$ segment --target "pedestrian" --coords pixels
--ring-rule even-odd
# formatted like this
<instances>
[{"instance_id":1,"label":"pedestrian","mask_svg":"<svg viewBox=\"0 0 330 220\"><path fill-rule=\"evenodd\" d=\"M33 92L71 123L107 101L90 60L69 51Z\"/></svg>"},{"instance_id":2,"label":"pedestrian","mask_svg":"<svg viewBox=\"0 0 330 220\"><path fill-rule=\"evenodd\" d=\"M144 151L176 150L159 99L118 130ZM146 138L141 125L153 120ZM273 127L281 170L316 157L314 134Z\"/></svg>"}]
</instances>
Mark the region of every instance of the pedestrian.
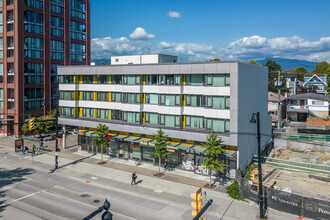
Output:
<instances>
[{"instance_id":1,"label":"pedestrian","mask_svg":"<svg viewBox=\"0 0 330 220\"><path fill-rule=\"evenodd\" d=\"M168 165L168 161L166 157L164 165L164 169L166 170Z\"/></svg>"},{"instance_id":2,"label":"pedestrian","mask_svg":"<svg viewBox=\"0 0 330 220\"><path fill-rule=\"evenodd\" d=\"M32 150L32 155L35 156L36 150L36 148L34 144Z\"/></svg>"},{"instance_id":3,"label":"pedestrian","mask_svg":"<svg viewBox=\"0 0 330 220\"><path fill-rule=\"evenodd\" d=\"M40 148L43 148L44 143L42 142L44 141L41 141L40 146Z\"/></svg>"},{"instance_id":4,"label":"pedestrian","mask_svg":"<svg viewBox=\"0 0 330 220\"><path fill-rule=\"evenodd\" d=\"M28 147L26 145L23 150L23 154L26 154L24 153L28 152Z\"/></svg>"},{"instance_id":5,"label":"pedestrian","mask_svg":"<svg viewBox=\"0 0 330 220\"><path fill-rule=\"evenodd\" d=\"M132 180L131 185L134 185L132 184L136 185L136 181L137 177L135 170L132 174Z\"/></svg>"}]
</instances>

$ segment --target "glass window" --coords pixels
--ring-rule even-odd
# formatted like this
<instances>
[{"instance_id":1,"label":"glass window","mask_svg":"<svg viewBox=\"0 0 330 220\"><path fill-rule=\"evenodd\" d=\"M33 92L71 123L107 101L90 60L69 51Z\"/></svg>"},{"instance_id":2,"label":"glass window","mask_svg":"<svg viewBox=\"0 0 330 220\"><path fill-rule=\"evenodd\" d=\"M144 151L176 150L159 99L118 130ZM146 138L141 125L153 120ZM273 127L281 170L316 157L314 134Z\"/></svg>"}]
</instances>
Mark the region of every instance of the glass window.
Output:
<instances>
[{"instance_id":1,"label":"glass window","mask_svg":"<svg viewBox=\"0 0 330 220\"><path fill-rule=\"evenodd\" d=\"M85 40L86 38L86 32L85 34L86 29L85 24L80 22L72 21L71 19L70 24L70 29L71 39L81 40Z\"/></svg>"},{"instance_id":2,"label":"glass window","mask_svg":"<svg viewBox=\"0 0 330 220\"><path fill-rule=\"evenodd\" d=\"M122 112L119 110L111 110L111 119L114 120L122 120Z\"/></svg>"},{"instance_id":3,"label":"glass window","mask_svg":"<svg viewBox=\"0 0 330 220\"><path fill-rule=\"evenodd\" d=\"M83 99L86 100L93 100L93 92L89 92L85 91L84 93L83 91Z\"/></svg>"},{"instance_id":4,"label":"glass window","mask_svg":"<svg viewBox=\"0 0 330 220\"><path fill-rule=\"evenodd\" d=\"M190 85L191 83L191 76L192 75L189 74L185 75L185 81L186 85Z\"/></svg>"},{"instance_id":5,"label":"glass window","mask_svg":"<svg viewBox=\"0 0 330 220\"><path fill-rule=\"evenodd\" d=\"M54 60L64 60L64 42L62 41L51 40L51 59Z\"/></svg>"},{"instance_id":6,"label":"glass window","mask_svg":"<svg viewBox=\"0 0 330 220\"><path fill-rule=\"evenodd\" d=\"M84 1L80 0L70 0L70 14L73 18L74 17L82 19L85 19L85 9L86 11L85 6L86 8Z\"/></svg>"},{"instance_id":7,"label":"glass window","mask_svg":"<svg viewBox=\"0 0 330 220\"><path fill-rule=\"evenodd\" d=\"M225 107L225 98L223 97L213 97L212 108L220 109L224 109Z\"/></svg>"},{"instance_id":8,"label":"glass window","mask_svg":"<svg viewBox=\"0 0 330 220\"><path fill-rule=\"evenodd\" d=\"M186 125L184 126L188 127L200 129L203 129L204 127L204 119L203 117L191 116L186 116L186 121L185 119Z\"/></svg>"},{"instance_id":9,"label":"glass window","mask_svg":"<svg viewBox=\"0 0 330 220\"><path fill-rule=\"evenodd\" d=\"M3 33L3 14L4 13L0 12L0 33ZM1 5L0 7L2 7Z\"/></svg>"},{"instance_id":10,"label":"glass window","mask_svg":"<svg viewBox=\"0 0 330 220\"><path fill-rule=\"evenodd\" d=\"M230 107L230 97L226 97L226 101L225 108L229 109Z\"/></svg>"},{"instance_id":11,"label":"glass window","mask_svg":"<svg viewBox=\"0 0 330 220\"><path fill-rule=\"evenodd\" d=\"M158 85L158 75L146 75L146 79L145 77L146 81L146 84L149 85Z\"/></svg>"},{"instance_id":12,"label":"glass window","mask_svg":"<svg viewBox=\"0 0 330 220\"><path fill-rule=\"evenodd\" d=\"M167 127L180 127L180 116L170 115L161 115L160 118L160 124Z\"/></svg>"},{"instance_id":13,"label":"glass window","mask_svg":"<svg viewBox=\"0 0 330 220\"><path fill-rule=\"evenodd\" d=\"M51 36L62 37L64 36L64 19L62 18L57 17L53 16L51 16Z\"/></svg>"},{"instance_id":14,"label":"glass window","mask_svg":"<svg viewBox=\"0 0 330 220\"><path fill-rule=\"evenodd\" d=\"M111 83L114 84L122 84L122 75L112 75L111 78Z\"/></svg>"},{"instance_id":15,"label":"glass window","mask_svg":"<svg viewBox=\"0 0 330 220\"><path fill-rule=\"evenodd\" d=\"M26 37L24 39L24 57L27 58L33 58L42 59L43 57L43 40L42 38Z\"/></svg>"},{"instance_id":16,"label":"glass window","mask_svg":"<svg viewBox=\"0 0 330 220\"><path fill-rule=\"evenodd\" d=\"M74 92L72 91L60 91L60 99L67 100L74 100Z\"/></svg>"},{"instance_id":17,"label":"glass window","mask_svg":"<svg viewBox=\"0 0 330 220\"><path fill-rule=\"evenodd\" d=\"M132 103L130 104L140 103L140 94L132 93L123 93L123 103Z\"/></svg>"},{"instance_id":18,"label":"glass window","mask_svg":"<svg viewBox=\"0 0 330 220\"><path fill-rule=\"evenodd\" d=\"M3 38L0 38L0 58L3 58ZM3 68L2 69L3 71Z\"/></svg>"},{"instance_id":19,"label":"glass window","mask_svg":"<svg viewBox=\"0 0 330 220\"><path fill-rule=\"evenodd\" d=\"M191 85L195 86L202 85L203 85L203 75L201 74L192 74L191 77Z\"/></svg>"},{"instance_id":20,"label":"glass window","mask_svg":"<svg viewBox=\"0 0 330 220\"><path fill-rule=\"evenodd\" d=\"M97 92L97 100L100 101L108 101L108 93L106 92Z\"/></svg>"},{"instance_id":21,"label":"glass window","mask_svg":"<svg viewBox=\"0 0 330 220\"><path fill-rule=\"evenodd\" d=\"M224 126L224 120L213 119L213 130L216 132L223 132L225 131Z\"/></svg>"},{"instance_id":22,"label":"glass window","mask_svg":"<svg viewBox=\"0 0 330 220\"><path fill-rule=\"evenodd\" d=\"M0 99L3 99L3 88L0 88Z\"/></svg>"},{"instance_id":23,"label":"glass window","mask_svg":"<svg viewBox=\"0 0 330 220\"><path fill-rule=\"evenodd\" d=\"M146 103L149 104L157 104L158 106L159 102L159 95L157 94L146 94Z\"/></svg>"},{"instance_id":24,"label":"glass window","mask_svg":"<svg viewBox=\"0 0 330 220\"><path fill-rule=\"evenodd\" d=\"M121 93L115 92L114 92L112 93L111 94L111 101L116 102L121 102L122 99L121 96L122 98Z\"/></svg>"},{"instance_id":25,"label":"glass window","mask_svg":"<svg viewBox=\"0 0 330 220\"><path fill-rule=\"evenodd\" d=\"M213 86L225 86L225 75L223 74L214 74L213 77Z\"/></svg>"},{"instance_id":26,"label":"glass window","mask_svg":"<svg viewBox=\"0 0 330 220\"><path fill-rule=\"evenodd\" d=\"M3 83L3 63L0 63L0 83ZM2 52L2 51L1 50L1 52Z\"/></svg>"},{"instance_id":27,"label":"glass window","mask_svg":"<svg viewBox=\"0 0 330 220\"><path fill-rule=\"evenodd\" d=\"M98 109L97 112L97 118L106 119L108 119L108 110L102 109Z\"/></svg>"},{"instance_id":28,"label":"glass window","mask_svg":"<svg viewBox=\"0 0 330 220\"><path fill-rule=\"evenodd\" d=\"M156 113L145 113L146 115L146 123L154 124L158 124L159 123L158 120L158 114Z\"/></svg>"},{"instance_id":29,"label":"glass window","mask_svg":"<svg viewBox=\"0 0 330 220\"><path fill-rule=\"evenodd\" d=\"M71 61L81 62L85 62L86 60L86 46L84 44L72 43L71 44Z\"/></svg>"},{"instance_id":30,"label":"glass window","mask_svg":"<svg viewBox=\"0 0 330 220\"><path fill-rule=\"evenodd\" d=\"M160 97L160 103L161 105L172 106L180 105L180 95L169 95L161 94Z\"/></svg>"},{"instance_id":31,"label":"glass window","mask_svg":"<svg viewBox=\"0 0 330 220\"><path fill-rule=\"evenodd\" d=\"M63 0L51 0L50 5L51 12L54 12L59 14L63 14L63 10L65 9L63 9L64 3L63 5Z\"/></svg>"},{"instance_id":32,"label":"glass window","mask_svg":"<svg viewBox=\"0 0 330 220\"><path fill-rule=\"evenodd\" d=\"M199 95L190 95L190 105L196 107L202 107L203 105L202 100L203 96Z\"/></svg>"},{"instance_id":33,"label":"glass window","mask_svg":"<svg viewBox=\"0 0 330 220\"><path fill-rule=\"evenodd\" d=\"M43 33L43 16L42 14L30 11L24 11L24 30L25 32L36 33L40 34Z\"/></svg>"},{"instance_id":34,"label":"glass window","mask_svg":"<svg viewBox=\"0 0 330 220\"><path fill-rule=\"evenodd\" d=\"M43 0L24 0L24 5L31 7L37 8L39 9L43 9Z\"/></svg>"},{"instance_id":35,"label":"glass window","mask_svg":"<svg viewBox=\"0 0 330 220\"><path fill-rule=\"evenodd\" d=\"M228 86L230 85L230 74L225 74L225 85Z\"/></svg>"},{"instance_id":36,"label":"glass window","mask_svg":"<svg viewBox=\"0 0 330 220\"><path fill-rule=\"evenodd\" d=\"M231 121L227 120L225 122L225 130L226 132L230 132L230 122Z\"/></svg>"},{"instance_id":37,"label":"glass window","mask_svg":"<svg viewBox=\"0 0 330 220\"><path fill-rule=\"evenodd\" d=\"M130 123L140 123L140 113L132 112L124 112L123 114L124 118L123 116L123 121Z\"/></svg>"}]
</instances>

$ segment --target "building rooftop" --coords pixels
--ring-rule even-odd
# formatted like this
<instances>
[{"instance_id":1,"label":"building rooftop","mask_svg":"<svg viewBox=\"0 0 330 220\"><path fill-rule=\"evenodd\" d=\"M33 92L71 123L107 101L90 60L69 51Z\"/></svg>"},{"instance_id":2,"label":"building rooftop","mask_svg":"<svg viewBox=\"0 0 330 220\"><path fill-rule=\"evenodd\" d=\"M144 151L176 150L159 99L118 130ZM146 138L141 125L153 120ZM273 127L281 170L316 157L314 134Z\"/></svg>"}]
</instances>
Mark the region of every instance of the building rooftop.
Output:
<instances>
[{"instance_id":1,"label":"building rooftop","mask_svg":"<svg viewBox=\"0 0 330 220\"><path fill-rule=\"evenodd\" d=\"M320 94L312 93L302 93L304 94L299 94L291 96L290 96L286 99L291 100L295 100L304 98L311 99L321 100L326 101L330 101L330 96Z\"/></svg>"},{"instance_id":2,"label":"building rooftop","mask_svg":"<svg viewBox=\"0 0 330 220\"><path fill-rule=\"evenodd\" d=\"M270 91L268 93L268 101L277 102L278 100L278 94ZM285 96L280 95L280 99L282 102L285 98Z\"/></svg>"}]
</instances>

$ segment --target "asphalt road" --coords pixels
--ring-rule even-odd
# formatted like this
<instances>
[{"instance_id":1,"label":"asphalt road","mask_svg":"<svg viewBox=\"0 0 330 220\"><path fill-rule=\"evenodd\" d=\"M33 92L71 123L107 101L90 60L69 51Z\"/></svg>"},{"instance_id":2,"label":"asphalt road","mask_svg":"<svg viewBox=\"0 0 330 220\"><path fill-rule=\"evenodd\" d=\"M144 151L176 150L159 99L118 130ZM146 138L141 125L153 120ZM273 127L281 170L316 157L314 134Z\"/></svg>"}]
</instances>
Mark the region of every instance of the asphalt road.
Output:
<instances>
[{"instance_id":1,"label":"asphalt road","mask_svg":"<svg viewBox=\"0 0 330 220\"><path fill-rule=\"evenodd\" d=\"M189 203L185 206L179 203L156 196L158 195L144 195L134 190L134 186L128 185L124 187L113 188L109 188L105 182L104 187L96 186L81 179L76 179L69 176L58 173L49 174L46 170L52 168L45 165L40 169L30 168L32 160L23 159L25 156L13 153L4 154L2 150L0 153L0 219L52 219L56 220L65 219L82 219L103 204L105 197L109 200L111 204L110 211L112 212L114 219L121 219L125 220L138 219L148 220L163 219L191 219L191 209ZM213 217L209 216L208 220L221 219ZM92 219L102 219L100 214ZM37 163L32 167L38 167Z\"/></svg>"}]
</instances>

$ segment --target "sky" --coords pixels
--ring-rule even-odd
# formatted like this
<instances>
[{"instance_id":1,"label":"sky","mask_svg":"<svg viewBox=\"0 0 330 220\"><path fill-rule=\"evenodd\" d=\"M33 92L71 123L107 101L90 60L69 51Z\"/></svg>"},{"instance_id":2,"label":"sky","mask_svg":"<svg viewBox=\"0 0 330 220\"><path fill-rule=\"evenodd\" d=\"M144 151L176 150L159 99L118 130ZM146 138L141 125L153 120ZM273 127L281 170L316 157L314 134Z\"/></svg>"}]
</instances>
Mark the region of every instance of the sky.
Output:
<instances>
[{"instance_id":1,"label":"sky","mask_svg":"<svg viewBox=\"0 0 330 220\"><path fill-rule=\"evenodd\" d=\"M109 59L113 55L123 55L157 53L169 54L178 56L179 62L203 61L217 57L223 60L235 60L248 61L252 59L258 60L270 57L276 57L305 60L318 62L324 60L330 62L330 0L212 0L91 0L91 14L92 60L99 59Z\"/></svg>"}]
</instances>

